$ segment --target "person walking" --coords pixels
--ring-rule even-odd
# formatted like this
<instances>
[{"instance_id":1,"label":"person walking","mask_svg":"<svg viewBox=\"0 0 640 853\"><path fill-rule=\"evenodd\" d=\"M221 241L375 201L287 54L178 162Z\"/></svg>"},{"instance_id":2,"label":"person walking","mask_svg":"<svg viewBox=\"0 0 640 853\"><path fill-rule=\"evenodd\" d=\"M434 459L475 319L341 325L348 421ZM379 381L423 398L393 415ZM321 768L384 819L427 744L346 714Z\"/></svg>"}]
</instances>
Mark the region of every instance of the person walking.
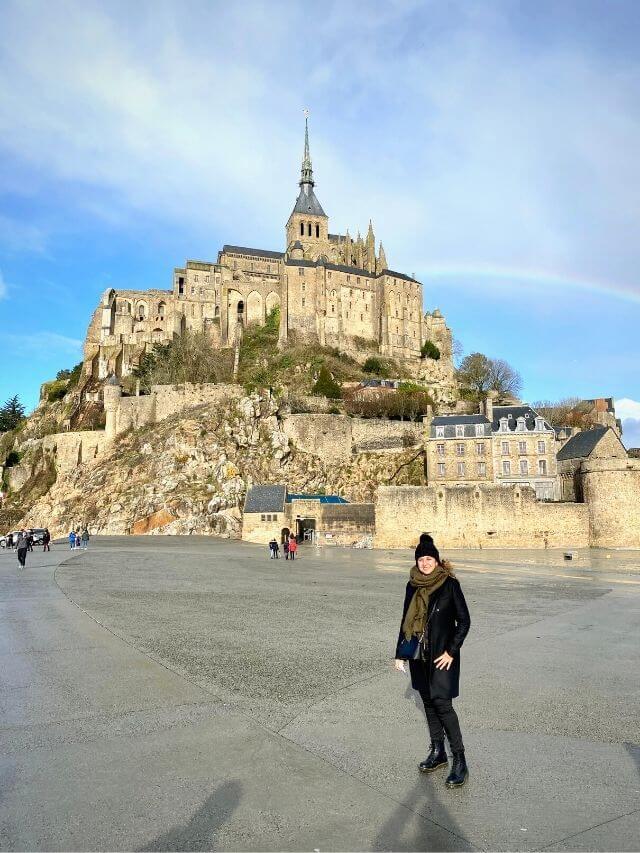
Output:
<instances>
[{"instance_id":1,"label":"person walking","mask_svg":"<svg viewBox=\"0 0 640 853\"><path fill-rule=\"evenodd\" d=\"M278 553L279 549L277 541L274 536L270 542L269 541L270 557L272 559L278 559Z\"/></svg>"},{"instance_id":2,"label":"person walking","mask_svg":"<svg viewBox=\"0 0 640 853\"><path fill-rule=\"evenodd\" d=\"M89 542L90 537L87 526L85 526L82 532L81 538L82 546L83 550L87 550Z\"/></svg>"},{"instance_id":3,"label":"person walking","mask_svg":"<svg viewBox=\"0 0 640 853\"><path fill-rule=\"evenodd\" d=\"M284 539L283 545L283 549L285 556L285 560L289 559L290 538L287 535Z\"/></svg>"},{"instance_id":4,"label":"person walking","mask_svg":"<svg viewBox=\"0 0 640 853\"><path fill-rule=\"evenodd\" d=\"M51 551L50 546L51 536L47 527L44 530L42 542L43 542L43 552Z\"/></svg>"},{"instance_id":5,"label":"person walking","mask_svg":"<svg viewBox=\"0 0 640 853\"><path fill-rule=\"evenodd\" d=\"M18 569L24 569L25 567L27 550L28 550L28 536L25 530L23 528L19 533L17 539L17 547Z\"/></svg>"},{"instance_id":6,"label":"person walking","mask_svg":"<svg viewBox=\"0 0 640 853\"><path fill-rule=\"evenodd\" d=\"M298 546L297 541L295 536L291 536L289 540L289 556L291 560L295 560L295 555L297 551Z\"/></svg>"},{"instance_id":7,"label":"person walking","mask_svg":"<svg viewBox=\"0 0 640 853\"><path fill-rule=\"evenodd\" d=\"M33 543L34 539L32 530L28 530L27 533L27 550L32 552L33 550Z\"/></svg>"},{"instance_id":8,"label":"person walking","mask_svg":"<svg viewBox=\"0 0 640 853\"><path fill-rule=\"evenodd\" d=\"M411 569L406 589L402 618L395 655L395 669L405 672L405 661L408 660L412 687L420 694L425 710L432 748L426 759L419 764L420 772L427 773L449 766L444 742L446 733L453 756L452 768L446 780L447 788L461 787L469 777L464 746L458 718L451 701L459 695L460 661L460 649L470 628L470 614L459 582L453 574L451 564L441 558L433 539L424 533L415 551L415 564Z\"/></svg>"},{"instance_id":9,"label":"person walking","mask_svg":"<svg viewBox=\"0 0 640 853\"><path fill-rule=\"evenodd\" d=\"M76 541L76 535L74 530L71 530L68 537L70 550L74 550Z\"/></svg>"}]
</instances>

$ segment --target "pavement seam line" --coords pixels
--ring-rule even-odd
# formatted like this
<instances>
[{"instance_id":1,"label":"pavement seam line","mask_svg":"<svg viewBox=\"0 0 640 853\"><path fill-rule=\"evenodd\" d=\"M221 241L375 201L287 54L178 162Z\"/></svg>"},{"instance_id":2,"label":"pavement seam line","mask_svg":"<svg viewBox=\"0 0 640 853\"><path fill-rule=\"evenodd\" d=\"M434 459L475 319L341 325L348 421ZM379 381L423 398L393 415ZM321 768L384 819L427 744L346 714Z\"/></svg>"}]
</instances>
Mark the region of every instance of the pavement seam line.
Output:
<instances>
[{"instance_id":1,"label":"pavement seam line","mask_svg":"<svg viewBox=\"0 0 640 853\"><path fill-rule=\"evenodd\" d=\"M556 840L542 847L535 849L539 852L540 851L548 850L549 848L562 843L570 839L578 837L597 828L619 820L623 818L640 812L640 808L616 816L600 822L577 832Z\"/></svg>"},{"instance_id":2,"label":"pavement seam line","mask_svg":"<svg viewBox=\"0 0 640 853\"><path fill-rule=\"evenodd\" d=\"M281 739L291 746L306 753L313 758L332 768L334 772L341 774L364 786L382 798L403 808L408 812L448 833L453 837L462 840L475 850L481 850L467 838L456 833L433 819L399 801L330 761L323 756L294 741L255 718L240 709L236 709L235 713L261 728L277 738ZM160 665L165 669L197 687L205 694L216 696L214 692L206 689L184 674L170 667L150 654L139 649L128 640L117 634L87 611L71 598L59 584L57 578L57 572L59 568L66 565L72 558L67 559L54 568L53 577L54 582L66 600L78 609L92 621L101 627L112 636L131 648L138 653Z\"/></svg>"}]
</instances>

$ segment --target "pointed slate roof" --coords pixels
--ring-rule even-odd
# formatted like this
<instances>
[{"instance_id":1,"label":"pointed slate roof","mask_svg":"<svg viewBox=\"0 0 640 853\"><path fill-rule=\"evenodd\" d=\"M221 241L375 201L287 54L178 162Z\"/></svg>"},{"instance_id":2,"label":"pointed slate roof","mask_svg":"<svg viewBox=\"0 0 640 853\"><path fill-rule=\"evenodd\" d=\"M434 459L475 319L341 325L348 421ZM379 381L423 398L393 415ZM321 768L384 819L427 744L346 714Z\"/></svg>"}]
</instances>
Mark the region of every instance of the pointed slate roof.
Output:
<instances>
[{"instance_id":1,"label":"pointed slate roof","mask_svg":"<svg viewBox=\"0 0 640 853\"><path fill-rule=\"evenodd\" d=\"M563 446L557 454L557 459L560 461L582 458L588 458L604 435L608 431L609 427L600 426L592 429L580 432L570 438Z\"/></svg>"},{"instance_id":2,"label":"pointed slate roof","mask_svg":"<svg viewBox=\"0 0 640 853\"><path fill-rule=\"evenodd\" d=\"M313 190L313 184L305 183L302 185L292 213L299 213L310 214L316 216L326 216L324 211Z\"/></svg>"}]
</instances>

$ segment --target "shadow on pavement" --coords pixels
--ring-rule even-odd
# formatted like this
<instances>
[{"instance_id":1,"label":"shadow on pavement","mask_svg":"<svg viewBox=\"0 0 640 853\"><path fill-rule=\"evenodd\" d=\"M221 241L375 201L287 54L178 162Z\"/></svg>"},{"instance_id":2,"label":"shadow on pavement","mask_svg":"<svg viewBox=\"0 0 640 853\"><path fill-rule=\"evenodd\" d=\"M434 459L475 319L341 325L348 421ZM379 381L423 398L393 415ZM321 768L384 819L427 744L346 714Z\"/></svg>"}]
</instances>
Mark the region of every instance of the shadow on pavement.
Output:
<instances>
[{"instance_id":1,"label":"shadow on pavement","mask_svg":"<svg viewBox=\"0 0 640 853\"><path fill-rule=\"evenodd\" d=\"M428 752L429 737L424 708L420 695L408 683L404 697L416 707L425 723L424 756L421 752L415 763L416 783L407 795L401 795L402 801L381 828L372 843L372 850L401 850L422 851L449 850L474 850L473 846L464 836L457 822L452 816L450 802L459 793L446 790L444 783L448 772L446 768L433 774L420 774L417 765ZM428 817L427 813L434 814L433 818Z\"/></svg>"},{"instance_id":2,"label":"shadow on pavement","mask_svg":"<svg viewBox=\"0 0 640 853\"><path fill-rule=\"evenodd\" d=\"M228 821L241 801L242 785L236 781L229 781L219 786L202 804L185 824L176 826L139 849L140 853L144 851L200 851L215 849L215 834Z\"/></svg>"}]
</instances>

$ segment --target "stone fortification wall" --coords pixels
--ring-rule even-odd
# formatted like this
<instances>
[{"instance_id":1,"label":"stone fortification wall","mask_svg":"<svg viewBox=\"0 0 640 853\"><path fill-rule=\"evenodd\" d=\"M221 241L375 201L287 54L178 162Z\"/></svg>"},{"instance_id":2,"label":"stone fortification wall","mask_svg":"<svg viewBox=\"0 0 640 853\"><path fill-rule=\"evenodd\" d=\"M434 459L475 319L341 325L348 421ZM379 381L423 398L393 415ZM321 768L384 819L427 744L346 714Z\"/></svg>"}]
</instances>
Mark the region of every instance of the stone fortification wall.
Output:
<instances>
[{"instance_id":1,"label":"stone fortification wall","mask_svg":"<svg viewBox=\"0 0 640 853\"><path fill-rule=\"evenodd\" d=\"M373 504L366 503L354 504L320 504L316 522L317 540L320 545L344 545L349 546L373 535L375 523L375 509ZM292 505L296 507L298 502Z\"/></svg>"},{"instance_id":2,"label":"stone fortification wall","mask_svg":"<svg viewBox=\"0 0 640 853\"><path fill-rule=\"evenodd\" d=\"M327 461L338 463L347 460L355 453L378 451L399 451L412 447L421 446L423 438L423 427L421 423L384 420L385 419L364 419L352 418L345 415L295 414L287 417L282 424L284 432L298 450L321 457Z\"/></svg>"},{"instance_id":3,"label":"stone fortification wall","mask_svg":"<svg viewBox=\"0 0 640 853\"><path fill-rule=\"evenodd\" d=\"M602 459L582 462L580 473L585 503L589 512L590 535L591 545L595 547L613 547L640 548L640 461L629 459Z\"/></svg>"},{"instance_id":4,"label":"stone fortification wall","mask_svg":"<svg viewBox=\"0 0 640 853\"><path fill-rule=\"evenodd\" d=\"M430 532L441 547L498 548L586 547L589 543L589 528L588 509L584 504L538 503L532 488L515 486L479 485L470 487L448 488L440 486L418 487L379 487L377 494L374 546L382 548L401 548L414 546L422 531Z\"/></svg>"},{"instance_id":5,"label":"stone fortification wall","mask_svg":"<svg viewBox=\"0 0 640 853\"><path fill-rule=\"evenodd\" d=\"M93 460L102 453L106 440L104 431L82 431L58 433L47 436L43 439L43 448L45 452L54 456L56 470L58 474L68 474L79 466Z\"/></svg>"}]
</instances>

